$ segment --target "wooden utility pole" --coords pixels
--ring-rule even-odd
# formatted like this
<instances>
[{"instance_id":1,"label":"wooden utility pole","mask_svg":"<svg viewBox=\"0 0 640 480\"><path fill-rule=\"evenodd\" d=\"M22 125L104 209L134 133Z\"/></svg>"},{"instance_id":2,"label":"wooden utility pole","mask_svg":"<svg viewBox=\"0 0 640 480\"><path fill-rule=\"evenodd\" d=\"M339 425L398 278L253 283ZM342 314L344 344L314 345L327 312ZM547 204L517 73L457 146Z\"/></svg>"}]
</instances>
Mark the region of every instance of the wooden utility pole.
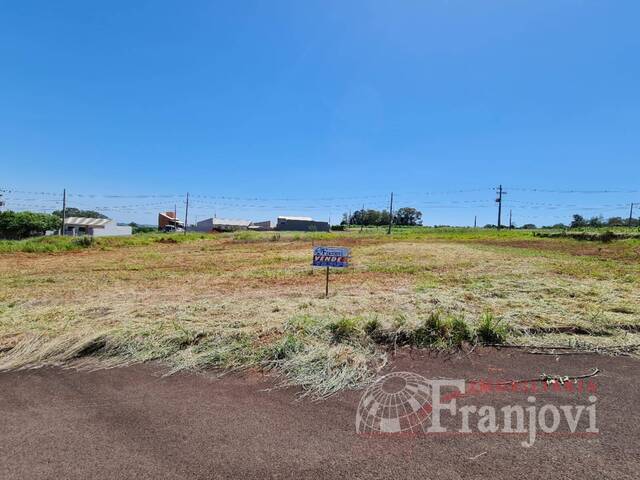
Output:
<instances>
[{"instance_id":1,"label":"wooden utility pole","mask_svg":"<svg viewBox=\"0 0 640 480\"><path fill-rule=\"evenodd\" d=\"M631 203L630 210L629 218L628 222L628 226L631 227L633 218L633 211L634 203Z\"/></svg>"},{"instance_id":2,"label":"wooden utility pole","mask_svg":"<svg viewBox=\"0 0 640 480\"><path fill-rule=\"evenodd\" d=\"M61 236L64 236L65 232L66 214L66 189L67 188L63 189L63 200L62 215L62 219Z\"/></svg>"},{"instance_id":3,"label":"wooden utility pole","mask_svg":"<svg viewBox=\"0 0 640 480\"><path fill-rule=\"evenodd\" d=\"M498 204L498 215L497 228L500 229L502 228L501 222L502 204L502 196L507 193L503 191L502 185L499 185L498 190L497 188L498 198L497 197L496 201Z\"/></svg>"},{"instance_id":4,"label":"wooden utility pole","mask_svg":"<svg viewBox=\"0 0 640 480\"><path fill-rule=\"evenodd\" d=\"M189 198L189 194L187 191L186 198L185 215L184 232L185 236L187 234L188 224L188 218Z\"/></svg>"},{"instance_id":5,"label":"wooden utility pole","mask_svg":"<svg viewBox=\"0 0 640 480\"><path fill-rule=\"evenodd\" d=\"M390 200L389 215L389 221L388 230L387 234L391 234L391 232L393 221L393 192L391 192Z\"/></svg>"},{"instance_id":6,"label":"wooden utility pole","mask_svg":"<svg viewBox=\"0 0 640 480\"><path fill-rule=\"evenodd\" d=\"M474 216L474 228L477 228L477 216L478 215Z\"/></svg>"},{"instance_id":7,"label":"wooden utility pole","mask_svg":"<svg viewBox=\"0 0 640 480\"><path fill-rule=\"evenodd\" d=\"M509 229L510 229L514 228L512 226L512 211L510 208L509 213Z\"/></svg>"},{"instance_id":8,"label":"wooden utility pole","mask_svg":"<svg viewBox=\"0 0 640 480\"><path fill-rule=\"evenodd\" d=\"M361 224L360 232L362 233L364 224L364 218L365 208L364 203L362 206L360 222Z\"/></svg>"}]
</instances>

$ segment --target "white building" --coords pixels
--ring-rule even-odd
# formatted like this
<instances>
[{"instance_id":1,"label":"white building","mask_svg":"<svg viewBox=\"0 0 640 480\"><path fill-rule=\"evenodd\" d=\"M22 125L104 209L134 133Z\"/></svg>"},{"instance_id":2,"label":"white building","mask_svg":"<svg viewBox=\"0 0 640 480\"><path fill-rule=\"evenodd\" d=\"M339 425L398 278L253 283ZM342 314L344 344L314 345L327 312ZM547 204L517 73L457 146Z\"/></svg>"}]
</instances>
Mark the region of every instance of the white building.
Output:
<instances>
[{"instance_id":1,"label":"white building","mask_svg":"<svg viewBox=\"0 0 640 480\"><path fill-rule=\"evenodd\" d=\"M87 235L96 237L109 236L128 236L132 235L132 226L119 226L114 220L82 217L69 217L65 219L64 230L64 235L74 236Z\"/></svg>"}]
</instances>

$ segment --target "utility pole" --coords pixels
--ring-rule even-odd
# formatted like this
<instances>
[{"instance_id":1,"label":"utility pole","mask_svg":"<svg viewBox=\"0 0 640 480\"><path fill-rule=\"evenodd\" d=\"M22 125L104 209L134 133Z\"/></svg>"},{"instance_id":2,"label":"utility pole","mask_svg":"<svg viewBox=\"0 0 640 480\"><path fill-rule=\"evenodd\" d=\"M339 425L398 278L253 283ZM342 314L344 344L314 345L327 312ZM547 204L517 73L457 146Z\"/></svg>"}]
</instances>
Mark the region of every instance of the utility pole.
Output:
<instances>
[{"instance_id":1,"label":"utility pole","mask_svg":"<svg viewBox=\"0 0 640 480\"><path fill-rule=\"evenodd\" d=\"M64 236L65 231L66 215L66 189L67 188L63 189L63 200L62 215L62 219L61 236Z\"/></svg>"},{"instance_id":2,"label":"utility pole","mask_svg":"<svg viewBox=\"0 0 640 480\"><path fill-rule=\"evenodd\" d=\"M628 226L631 227L633 218L633 211L634 203L631 203L630 210L629 218L628 222Z\"/></svg>"},{"instance_id":3,"label":"utility pole","mask_svg":"<svg viewBox=\"0 0 640 480\"><path fill-rule=\"evenodd\" d=\"M174 232L177 232L177 204L174 203Z\"/></svg>"},{"instance_id":4,"label":"utility pole","mask_svg":"<svg viewBox=\"0 0 640 480\"><path fill-rule=\"evenodd\" d=\"M477 228L477 215L475 215L474 218L474 228Z\"/></svg>"},{"instance_id":5,"label":"utility pole","mask_svg":"<svg viewBox=\"0 0 640 480\"><path fill-rule=\"evenodd\" d=\"M360 232L362 233L364 224L364 220L365 208L364 203L362 206L360 222L361 224Z\"/></svg>"},{"instance_id":6,"label":"utility pole","mask_svg":"<svg viewBox=\"0 0 640 480\"><path fill-rule=\"evenodd\" d=\"M510 208L509 213L509 229L512 229L512 211Z\"/></svg>"},{"instance_id":7,"label":"utility pole","mask_svg":"<svg viewBox=\"0 0 640 480\"><path fill-rule=\"evenodd\" d=\"M186 200L185 215L184 232L185 236L187 234L188 224L188 218L189 198L189 194L187 191Z\"/></svg>"},{"instance_id":8,"label":"utility pole","mask_svg":"<svg viewBox=\"0 0 640 480\"><path fill-rule=\"evenodd\" d=\"M351 213L351 210L349 210L347 220L347 231L350 227Z\"/></svg>"},{"instance_id":9,"label":"utility pole","mask_svg":"<svg viewBox=\"0 0 640 480\"><path fill-rule=\"evenodd\" d=\"M497 190L498 196L496 199L496 203L498 203L498 215L497 228L500 229L502 228L501 222L502 204L502 196L507 193L503 191L502 185L499 185L499 186Z\"/></svg>"},{"instance_id":10,"label":"utility pole","mask_svg":"<svg viewBox=\"0 0 640 480\"><path fill-rule=\"evenodd\" d=\"M389 221L388 230L387 234L391 234L391 232L393 221L393 192L391 192L390 202L389 213Z\"/></svg>"}]
</instances>

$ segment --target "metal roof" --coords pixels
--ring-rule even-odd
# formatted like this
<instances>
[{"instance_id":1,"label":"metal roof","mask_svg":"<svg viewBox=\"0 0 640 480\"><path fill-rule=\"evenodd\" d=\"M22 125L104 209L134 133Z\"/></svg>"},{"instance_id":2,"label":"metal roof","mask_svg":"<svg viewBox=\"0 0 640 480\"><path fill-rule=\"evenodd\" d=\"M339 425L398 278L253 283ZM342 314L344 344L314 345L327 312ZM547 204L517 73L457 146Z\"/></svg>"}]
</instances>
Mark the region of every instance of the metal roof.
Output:
<instances>
[{"instance_id":1,"label":"metal roof","mask_svg":"<svg viewBox=\"0 0 640 480\"><path fill-rule=\"evenodd\" d=\"M211 221L213 225L237 226L248 226L252 223L248 220L236 219L231 219L217 218L215 217L202 221L205 222ZM202 222L197 222L200 223Z\"/></svg>"},{"instance_id":2,"label":"metal roof","mask_svg":"<svg viewBox=\"0 0 640 480\"><path fill-rule=\"evenodd\" d=\"M105 219L82 217L67 217L65 220L65 225L70 226L68 225L75 226L83 226L102 227L113 220L109 219Z\"/></svg>"},{"instance_id":3,"label":"metal roof","mask_svg":"<svg viewBox=\"0 0 640 480\"><path fill-rule=\"evenodd\" d=\"M276 218L279 220L288 220L307 221L312 221L314 220L310 217L294 216L280 216Z\"/></svg>"}]
</instances>

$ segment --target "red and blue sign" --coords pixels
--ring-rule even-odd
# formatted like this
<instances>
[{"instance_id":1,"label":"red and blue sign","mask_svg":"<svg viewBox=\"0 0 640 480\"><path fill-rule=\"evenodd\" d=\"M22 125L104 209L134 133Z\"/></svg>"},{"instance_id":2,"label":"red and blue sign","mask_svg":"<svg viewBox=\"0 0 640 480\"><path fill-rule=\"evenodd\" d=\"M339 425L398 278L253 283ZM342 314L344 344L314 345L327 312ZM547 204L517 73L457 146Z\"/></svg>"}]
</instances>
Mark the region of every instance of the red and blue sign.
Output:
<instances>
[{"instance_id":1,"label":"red and blue sign","mask_svg":"<svg viewBox=\"0 0 640 480\"><path fill-rule=\"evenodd\" d=\"M350 249L345 247L327 247L319 246L313 248L313 260L312 265L319 267L327 267L344 268L349 266L350 253Z\"/></svg>"}]
</instances>

